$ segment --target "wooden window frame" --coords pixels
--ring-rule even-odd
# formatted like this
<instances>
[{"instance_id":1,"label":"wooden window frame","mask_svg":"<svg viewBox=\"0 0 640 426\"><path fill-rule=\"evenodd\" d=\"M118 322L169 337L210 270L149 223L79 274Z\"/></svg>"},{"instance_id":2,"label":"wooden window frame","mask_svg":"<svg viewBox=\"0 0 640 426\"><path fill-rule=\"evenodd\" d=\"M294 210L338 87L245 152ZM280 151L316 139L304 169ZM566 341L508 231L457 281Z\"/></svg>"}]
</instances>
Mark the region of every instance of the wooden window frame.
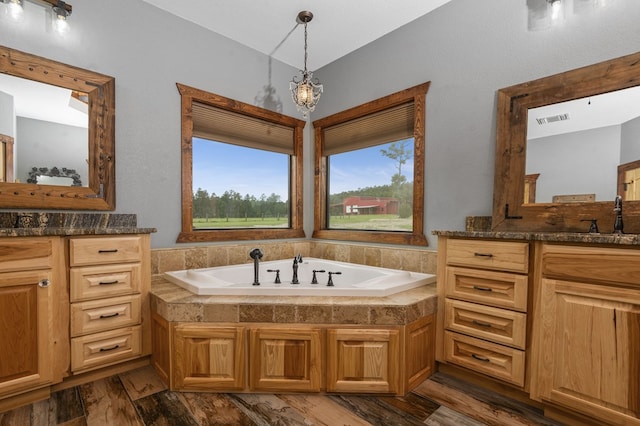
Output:
<instances>
[{"instance_id":1,"label":"wooden window frame","mask_svg":"<svg viewBox=\"0 0 640 426\"><path fill-rule=\"evenodd\" d=\"M428 242L424 234L424 180L425 148L425 112L426 94L431 82L427 82L420 85L409 88L335 114L313 122L315 138L315 187L314 238L374 243L398 244L427 246ZM411 232L359 230L347 230L329 229L327 225L327 157L323 151L323 143L324 129L336 125L360 118L370 114L386 110L411 101L414 103L414 174L413 211L413 228Z\"/></svg>"},{"instance_id":2,"label":"wooden window frame","mask_svg":"<svg viewBox=\"0 0 640 426\"><path fill-rule=\"evenodd\" d=\"M303 131L306 122L288 116L198 89L177 83L178 90L181 96L181 141L182 183L182 230L177 239L177 243L227 241L237 241L269 239L300 238L305 237L303 226ZM293 153L290 164L290 227L285 229L279 228L213 229L201 230L193 230L193 150L192 146L193 130L192 106L194 102L201 103L249 117L256 118L275 124L293 128Z\"/></svg>"}]
</instances>

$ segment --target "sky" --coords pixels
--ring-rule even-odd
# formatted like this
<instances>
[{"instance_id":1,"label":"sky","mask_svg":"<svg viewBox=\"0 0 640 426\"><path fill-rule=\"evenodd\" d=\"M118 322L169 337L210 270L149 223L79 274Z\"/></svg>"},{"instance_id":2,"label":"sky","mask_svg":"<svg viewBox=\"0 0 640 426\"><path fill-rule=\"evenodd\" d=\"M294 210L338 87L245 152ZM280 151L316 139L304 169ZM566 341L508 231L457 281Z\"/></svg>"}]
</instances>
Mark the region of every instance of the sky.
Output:
<instances>
[{"instance_id":1,"label":"sky","mask_svg":"<svg viewBox=\"0 0 640 426\"><path fill-rule=\"evenodd\" d=\"M219 196L231 189L239 193L244 197L247 193L259 199L262 194L269 196L273 193L280 195L282 201L288 200L288 155L215 142L193 137L193 192L200 188L207 190L210 195L214 193ZM380 154L381 146L331 156L331 194L372 186L386 185L391 183L391 176L397 172L396 162ZM407 181L412 181L413 172L412 161L408 161L402 168L402 174L407 177Z\"/></svg>"}]
</instances>

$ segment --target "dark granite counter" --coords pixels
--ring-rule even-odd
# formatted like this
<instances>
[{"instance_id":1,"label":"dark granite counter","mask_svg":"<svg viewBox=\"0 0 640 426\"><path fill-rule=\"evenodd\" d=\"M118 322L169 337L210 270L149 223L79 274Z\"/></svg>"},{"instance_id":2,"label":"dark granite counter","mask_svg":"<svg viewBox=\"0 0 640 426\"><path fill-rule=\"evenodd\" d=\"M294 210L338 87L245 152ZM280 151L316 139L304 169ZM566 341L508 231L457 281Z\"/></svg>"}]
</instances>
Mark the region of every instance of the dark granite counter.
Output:
<instances>
[{"instance_id":1,"label":"dark granite counter","mask_svg":"<svg viewBox=\"0 0 640 426\"><path fill-rule=\"evenodd\" d=\"M140 234L157 232L156 228L138 228L137 223L137 216L133 214L93 213L82 213L66 212L58 213L36 212L0 212L0 237L56 236L95 235Z\"/></svg>"},{"instance_id":2,"label":"dark granite counter","mask_svg":"<svg viewBox=\"0 0 640 426\"><path fill-rule=\"evenodd\" d=\"M603 233L599 234L591 233L564 233L542 232L504 232L482 231L449 231L437 230L432 232L433 235L450 237L469 238L503 239L541 241L571 243L603 244L624 245L640 245L640 234L624 234L620 235Z\"/></svg>"},{"instance_id":3,"label":"dark granite counter","mask_svg":"<svg viewBox=\"0 0 640 426\"><path fill-rule=\"evenodd\" d=\"M91 235L108 235L131 234L148 234L158 231L154 228L120 227L113 228L0 228L0 238L5 237L20 237L43 236L68 236Z\"/></svg>"}]
</instances>

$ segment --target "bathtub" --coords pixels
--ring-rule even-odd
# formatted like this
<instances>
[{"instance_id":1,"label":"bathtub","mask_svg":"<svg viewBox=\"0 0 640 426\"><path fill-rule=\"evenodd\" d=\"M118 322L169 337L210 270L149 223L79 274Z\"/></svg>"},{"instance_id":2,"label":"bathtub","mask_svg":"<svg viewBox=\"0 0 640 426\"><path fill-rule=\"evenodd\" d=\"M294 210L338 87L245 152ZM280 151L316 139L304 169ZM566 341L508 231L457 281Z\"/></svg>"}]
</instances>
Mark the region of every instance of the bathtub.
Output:
<instances>
[{"instance_id":1,"label":"bathtub","mask_svg":"<svg viewBox=\"0 0 640 426\"><path fill-rule=\"evenodd\" d=\"M165 277L170 281L198 295L268 295L291 296L386 296L425 285L435 283L435 275L361 265L315 258L305 258L298 266L299 284L292 284L293 270L293 259L260 262L259 271L259 285L253 285L254 277L254 263L166 272ZM318 284L312 284L313 270L324 270L324 273L316 272ZM328 272L340 272L332 275L333 286L327 286L329 279ZM280 284L275 283L276 273L267 270L279 270Z\"/></svg>"}]
</instances>

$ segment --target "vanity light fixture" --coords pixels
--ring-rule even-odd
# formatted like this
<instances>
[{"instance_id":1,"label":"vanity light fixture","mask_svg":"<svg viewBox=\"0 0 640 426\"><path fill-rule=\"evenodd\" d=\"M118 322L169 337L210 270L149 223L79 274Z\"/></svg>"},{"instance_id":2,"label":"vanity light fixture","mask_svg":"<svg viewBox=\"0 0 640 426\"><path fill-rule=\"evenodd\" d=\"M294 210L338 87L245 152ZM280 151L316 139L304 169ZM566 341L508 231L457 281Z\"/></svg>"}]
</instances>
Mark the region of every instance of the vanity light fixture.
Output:
<instances>
[{"instance_id":1,"label":"vanity light fixture","mask_svg":"<svg viewBox=\"0 0 640 426\"><path fill-rule=\"evenodd\" d=\"M564 20L564 12L566 0L527 0L528 16L528 30L537 30L546 29L558 22Z\"/></svg>"},{"instance_id":2,"label":"vanity light fixture","mask_svg":"<svg viewBox=\"0 0 640 426\"><path fill-rule=\"evenodd\" d=\"M2 2L6 4L6 13L12 21L18 22L23 19L24 11L23 4L24 0L3 0Z\"/></svg>"},{"instance_id":3,"label":"vanity light fixture","mask_svg":"<svg viewBox=\"0 0 640 426\"><path fill-rule=\"evenodd\" d=\"M304 24L304 70L301 70L302 80L297 80L295 75L290 83L290 89L293 101L296 105L298 110L302 112L304 118L306 118L308 113L314 111L317 103L323 91L323 86L316 77L314 81L312 72L307 70L307 23L311 21L313 17L312 13L308 11L300 11L297 17L297 21Z\"/></svg>"},{"instance_id":4,"label":"vanity light fixture","mask_svg":"<svg viewBox=\"0 0 640 426\"><path fill-rule=\"evenodd\" d=\"M65 33L69 31L69 25L67 19L70 15L72 10L71 5L67 5L64 1L60 0L57 1L53 0L44 0L48 3L52 4L53 18L53 26L56 31L60 33Z\"/></svg>"},{"instance_id":5,"label":"vanity light fixture","mask_svg":"<svg viewBox=\"0 0 640 426\"><path fill-rule=\"evenodd\" d=\"M61 0L29 0L34 3L51 7L52 22L52 26L58 33L66 33L69 29L67 18L72 14L72 6L69 4ZM12 20L18 22L22 20L24 13L24 0L1 0L1 2L6 4L6 11Z\"/></svg>"}]
</instances>

